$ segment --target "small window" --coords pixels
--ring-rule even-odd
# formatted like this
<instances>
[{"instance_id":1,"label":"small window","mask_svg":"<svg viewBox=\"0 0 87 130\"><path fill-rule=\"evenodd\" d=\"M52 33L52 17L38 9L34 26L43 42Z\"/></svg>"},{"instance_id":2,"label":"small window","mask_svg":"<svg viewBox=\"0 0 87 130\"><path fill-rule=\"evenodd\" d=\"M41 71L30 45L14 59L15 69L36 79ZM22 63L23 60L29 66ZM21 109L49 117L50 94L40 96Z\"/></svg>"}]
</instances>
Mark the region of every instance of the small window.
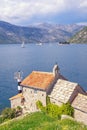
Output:
<instances>
[{"instance_id":1,"label":"small window","mask_svg":"<svg viewBox=\"0 0 87 130\"><path fill-rule=\"evenodd\" d=\"M44 96L44 94L41 95Z\"/></svg>"},{"instance_id":2,"label":"small window","mask_svg":"<svg viewBox=\"0 0 87 130\"><path fill-rule=\"evenodd\" d=\"M34 93L37 94L37 90L34 90Z\"/></svg>"}]
</instances>

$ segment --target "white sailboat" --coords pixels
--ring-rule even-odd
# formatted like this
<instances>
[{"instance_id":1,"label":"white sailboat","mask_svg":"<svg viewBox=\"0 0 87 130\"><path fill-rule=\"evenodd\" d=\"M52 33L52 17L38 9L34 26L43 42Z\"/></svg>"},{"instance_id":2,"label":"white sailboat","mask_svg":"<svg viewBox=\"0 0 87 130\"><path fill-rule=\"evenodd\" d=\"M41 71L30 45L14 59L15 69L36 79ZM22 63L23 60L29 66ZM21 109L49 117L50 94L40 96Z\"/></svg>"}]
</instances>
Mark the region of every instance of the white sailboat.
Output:
<instances>
[{"instance_id":1,"label":"white sailboat","mask_svg":"<svg viewBox=\"0 0 87 130\"><path fill-rule=\"evenodd\" d=\"M21 45L22 48L26 47L25 46L24 40Z\"/></svg>"},{"instance_id":2,"label":"white sailboat","mask_svg":"<svg viewBox=\"0 0 87 130\"><path fill-rule=\"evenodd\" d=\"M42 45L41 41L40 43L35 44L41 46Z\"/></svg>"}]
</instances>

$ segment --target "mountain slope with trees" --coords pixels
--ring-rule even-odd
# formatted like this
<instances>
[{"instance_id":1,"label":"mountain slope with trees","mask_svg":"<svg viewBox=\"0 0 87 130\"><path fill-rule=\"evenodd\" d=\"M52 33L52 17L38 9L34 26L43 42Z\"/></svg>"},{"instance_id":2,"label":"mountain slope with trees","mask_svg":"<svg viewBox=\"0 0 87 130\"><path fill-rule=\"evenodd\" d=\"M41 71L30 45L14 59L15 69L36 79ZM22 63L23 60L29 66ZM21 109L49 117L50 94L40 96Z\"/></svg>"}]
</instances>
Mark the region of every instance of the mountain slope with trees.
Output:
<instances>
[{"instance_id":1,"label":"mountain slope with trees","mask_svg":"<svg viewBox=\"0 0 87 130\"><path fill-rule=\"evenodd\" d=\"M87 27L85 27L75 35L69 40L71 43L87 43Z\"/></svg>"}]
</instances>

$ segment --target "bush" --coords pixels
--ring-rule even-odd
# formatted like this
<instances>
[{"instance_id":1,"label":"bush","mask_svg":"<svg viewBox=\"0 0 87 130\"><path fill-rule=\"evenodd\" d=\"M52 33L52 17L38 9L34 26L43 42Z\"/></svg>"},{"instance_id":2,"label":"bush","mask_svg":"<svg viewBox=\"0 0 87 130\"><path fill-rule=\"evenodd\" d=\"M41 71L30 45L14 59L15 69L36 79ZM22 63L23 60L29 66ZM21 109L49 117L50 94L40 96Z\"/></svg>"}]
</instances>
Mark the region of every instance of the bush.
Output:
<instances>
[{"instance_id":1,"label":"bush","mask_svg":"<svg viewBox=\"0 0 87 130\"><path fill-rule=\"evenodd\" d=\"M74 108L69 104L71 103L65 103L67 104L63 104L60 108L60 110L61 114L65 114L71 116L75 115L74 114Z\"/></svg>"},{"instance_id":2,"label":"bush","mask_svg":"<svg viewBox=\"0 0 87 130\"><path fill-rule=\"evenodd\" d=\"M39 109L43 112L47 113L49 116L54 117L60 118L60 115L65 114L71 116L75 115L74 114L74 109L70 104L70 103L63 104L63 105L59 107L58 105L50 103L49 101L50 101L48 97L47 102L46 108L45 106L44 108L42 104L41 101L37 101L36 104L38 109Z\"/></svg>"},{"instance_id":3,"label":"bush","mask_svg":"<svg viewBox=\"0 0 87 130\"><path fill-rule=\"evenodd\" d=\"M2 111L1 115L2 114L0 117L0 123L1 123L8 120L9 119L11 119L21 115L22 113L22 108L19 106L16 108L11 109L13 108L6 108Z\"/></svg>"},{"instance_id":4,"label":"bush","mask_svg":"<svg viewBox=\"0 0 87 130\"><path fill-rule=\"evenodd\" d=\"M50 104L50 97L48 96L46 96L46 103L47 105Z\"/></svg>"},{"instance_id":5,"label":"bush","mask_svg":"<svg viewBox=\"0 0 87 130\"><path fill-rule=\"evenodd\" d=\"M4 120L2 116L0 116L0 124L3 123Z\"/></svg>"},{"instance_id":6,"label":"bush","mask_svg":"<svg viewBox=\"0 0 87 130\"><path fill-rule=\"evenodd\" d=\"M3 120L4 119L11 119L15 117L16 117L16 109L6 108L2 111Z\"/></svg>"},{"instance_id":7,"label":"bush","mask_svg":"<svg viewBox=\"0 0 87 130\"><path fill-rule=\"evenodd\" d=\"M22 111L22 108L19 106L17 106L16 110L18 111Z\"/></svg>"},{"instance_id":8,"label":"bush","mask_svg":"<svg viewBox=\"0 0 87 130\"><path fill-rule=\"evenodd\" d=\"M38 100L36 103L37 108L41 110L43 106L42 102Z\"/></svg>"},{"instance_id":9,"label":"bush","mask_svg":"<svg viewBox=\"0 0 87 130\"><path fill-rule=\"evenodd\" d=\"M38 100L36 103L37 108L43 112L46 112L46 107L43 106L42 102Z\"/></svg>"},{"instance_id":10,"label":"bush","mask_svg":"<svg viewBox=\"0 0 87 130\"><path fill-rule=\"evenodd\" d=\"M19 106L17 106L16 111L16 116L15 114L16 117L21 115L22 113L22 108Z\"/></svg>"},{"instance_id":11,"label":"bush","mask_svg":"<svg viewBox=\"0 0 87 130\"><path fill-rule=\"evenodd\" d=\"M60 114L59 107L56 105L51 103L47 105L46 108L46 113L52 117L55 117L60 118Z\"/></svg>"}]
</instances>

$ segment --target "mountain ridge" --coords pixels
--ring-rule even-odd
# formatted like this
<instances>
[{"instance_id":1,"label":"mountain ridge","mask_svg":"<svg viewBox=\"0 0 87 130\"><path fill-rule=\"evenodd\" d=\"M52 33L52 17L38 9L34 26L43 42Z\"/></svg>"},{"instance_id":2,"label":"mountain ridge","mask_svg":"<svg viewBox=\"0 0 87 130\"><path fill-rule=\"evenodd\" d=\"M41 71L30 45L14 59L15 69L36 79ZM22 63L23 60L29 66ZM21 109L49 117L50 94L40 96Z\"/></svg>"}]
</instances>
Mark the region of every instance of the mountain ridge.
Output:
<instances>
[{"instance_id":1,"label":"mountain ridge","mask_svg":"<svg viewBox=\"0 0 87 130\"><path fill-rule=\"evenodd\" d=\"M21 43L23 41L27 43L34 43L41 42L45 43L54 42L65 41L72 37L74 34L81 30L84 26L82 26L74 24L70 24L66 25L57 24L41 23L36 25L24 26L19 26L8 23L9 22L0 21L0 43L12 43L10 44L15 43Z\"/></svg>"}]
</instances>

